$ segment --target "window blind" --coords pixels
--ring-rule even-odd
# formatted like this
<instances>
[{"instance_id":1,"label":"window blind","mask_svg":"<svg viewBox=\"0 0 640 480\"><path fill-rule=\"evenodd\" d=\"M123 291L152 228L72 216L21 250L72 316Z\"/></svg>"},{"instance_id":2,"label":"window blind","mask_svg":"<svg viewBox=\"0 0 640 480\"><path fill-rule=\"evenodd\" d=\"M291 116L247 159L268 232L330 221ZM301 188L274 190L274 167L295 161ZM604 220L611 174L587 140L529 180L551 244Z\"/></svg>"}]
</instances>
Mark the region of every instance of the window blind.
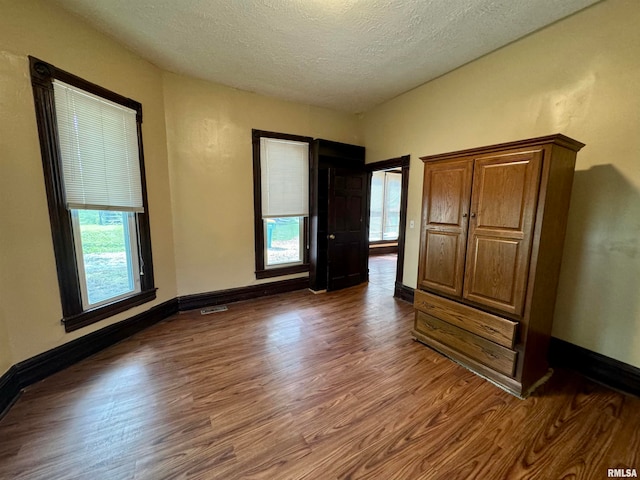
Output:
<instances>
[{"instance_id":1,"label":"window blind","mask_svg":"<svg viewBox=\"0 0 640 480\"><path fill-rule=\"evenodd\" d=\"M72 209L88 209L111 210L140 212L144 211L142 198L136 117L136 111L66 84L55 79L53 83L63 173L63 177L67 208Z\"/></svg>"},{"instance_id":2,"label":"window blind","mask_svg":"<svg viewBox=\"0 0 640 480\"><path fill-rule=\"evenodd\" d=\"M308 192L309 178L309 143L261 137L260 141L261 155L260 159L261 173L262 215L266 218L293 216L307 216L309 212L309 196Z\"/></svg>"}]
</instances>

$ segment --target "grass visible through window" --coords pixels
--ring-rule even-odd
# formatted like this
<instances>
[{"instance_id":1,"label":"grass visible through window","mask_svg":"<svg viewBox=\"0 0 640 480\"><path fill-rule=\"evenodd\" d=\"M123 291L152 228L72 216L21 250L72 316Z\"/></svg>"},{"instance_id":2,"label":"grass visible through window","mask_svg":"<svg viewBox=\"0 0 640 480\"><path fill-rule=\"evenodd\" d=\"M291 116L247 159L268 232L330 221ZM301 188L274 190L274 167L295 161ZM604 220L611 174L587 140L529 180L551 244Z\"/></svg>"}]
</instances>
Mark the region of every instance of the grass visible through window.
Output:
<instances>
[{"instance_id":1,"label":"grass visible through window","mask_svg":"<svg viewBox=\"0 0 640 480\"><path fill-rule=\"evenodd\" d=\"M300 233L301 217L291 217L289 218L278 218L266 220L267 224L267 265L271 265L300 262L302 260L300 248Z\"/></svg>"},{"instance_id":2,"label":"grass visible through window","mask_svg":"<svg viewBox=\"0 0 640 480\"><path fill-rule=\"evenodd\" d=\"M82 210L79 214L79 221L81 229L81 237L88 296L91 304L100 302L123 294L133 290L133 285L127 255L128 248L125 222L127 221L127 213L115 212Z\"/></svg>"}]
</instances>

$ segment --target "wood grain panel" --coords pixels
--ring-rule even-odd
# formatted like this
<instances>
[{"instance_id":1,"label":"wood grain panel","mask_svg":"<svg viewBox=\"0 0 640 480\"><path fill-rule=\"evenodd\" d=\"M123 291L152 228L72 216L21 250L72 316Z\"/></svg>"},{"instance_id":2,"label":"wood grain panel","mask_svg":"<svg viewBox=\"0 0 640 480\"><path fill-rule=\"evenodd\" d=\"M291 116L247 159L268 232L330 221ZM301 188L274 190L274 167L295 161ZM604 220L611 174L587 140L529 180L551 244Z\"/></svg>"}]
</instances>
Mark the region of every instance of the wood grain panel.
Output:
<instances>
[{"instance_id":1,"label":"wood grain panel","mask_svg":"<svg viewBox=\"0 0 640 480\"><path fill-rule=\"evenodd\" d=\"M421 250L419 265L418 284L420 288L431 289L459 297L462 293L464 261L466 245L470 193L473 164L468 161L452 161L425 165L424 180L423 216L422 220L421 241L425 248Z\"/></svg>"},{"instance_id":2,"label":"wood grain panel","mask_svg":"<svg viewBox=\"0 0 640 480\"><path fill-rule=\"evenodd\" d=\"M468 288L474 295L468 294L467 298L473 297L476 301L485 300L479 303L487 303L494 307L497 302L509 312L516 302L518 274L518 266L520 243L514 240L476 235L473 244L474 257L473 270L475 274L473 280L473 286Z\"/></svg>"},{"instance_id":3,"label":"wood grain panel","mask_svg":"<svg viewBox=\"0 0 640 480\"><path fill-rule=\"evenodd\" d=\"M463 164L461 165L448 165L446 169L430 169L430 175L428 212L428 223L433 225L437 224L444 225L459 226L461 215L468 205L464 204L465 197L466 179L465 177L467 166Z\"/></svg>"},{"instance_id":4,"label":"wood grain panel","mask_svg":"<svg viewBox=\"0 0 640 480\"><path fill-rule=\"evenodd\" d=\"M518 155L506 163L503 158L498 163L488 162L484 160L477 161L476 170L479 180L474 186L480 189L475 208L477 213L476 228L495 228L522 231L523 216L525 208L529 162L528 153L524 156Z\"/></svg>"},{"instance_id":5,"label":"wood grain panel","mask_svg":"<svg viewBox=\"0 0 640 480\"><path fill-rule=\"evenodd\" d=\"M430 315L417 310L416 315L415 329L420 332L443 343L464 354L506 375L513 376L517 353L466 331Z\"/></svg>"},{"instance_id":6,"label":"wood grain panel","mask_svg":"<svg viewBox=\"0 0 640 480\"><path fill-rule=\"evenodd\" d=\"M430 287L454 292L459 291L460 273L457 267L460 263L459 257L461 241L459 233L438 231L426 231L426 237L425 272L427 276L423 280L423 284L429 285Z\"/></svg>"},{"instance_id":7,"label":"wood grain panel","mask_svg":"<svg viewBox=\"0 0 640 480\"><path fill-rule=\"evenodd\" d=\"M468 300L515 315L523 315L527 283L527 279L543 155L543 149L478 158L474 162L474 170L469 231L463 297Z\"/></svg>"},{"instance_id":8,"label":"wood grain panel","mask_svg":"<svg viewBox=\"0 0 640 480\"><path fill-rule=\"evenodd\" d=\"M414 294L414 308L435 317L513 350L516 337L517 323L447 299L418 290Z\"/></svg>"}]
</instances>

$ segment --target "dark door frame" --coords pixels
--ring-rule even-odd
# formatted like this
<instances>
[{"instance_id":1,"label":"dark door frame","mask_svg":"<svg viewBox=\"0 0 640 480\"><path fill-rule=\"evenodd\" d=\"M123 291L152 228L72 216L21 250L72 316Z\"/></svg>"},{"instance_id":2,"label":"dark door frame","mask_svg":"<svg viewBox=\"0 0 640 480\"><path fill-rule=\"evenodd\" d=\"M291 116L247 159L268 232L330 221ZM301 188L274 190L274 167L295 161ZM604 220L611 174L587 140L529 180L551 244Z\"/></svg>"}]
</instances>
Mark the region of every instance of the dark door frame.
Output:
<instances>
[{"instance_id":1,"label":"dark door frame","mask_svg":"<svg viewBox=\"0 0 640 480\"><path fill-rule=\"evenodd\" d=\"M401 186L401 197L397 260L396 271L396 276L394 292L394 297L402 298L405 248L405 244L408 196L409 175L410 161L410 154L387 160L369 163L364 166L368 172L380 171L395 168L401 168L402 181ZM370 188L369 193L368 203L370 206Z\"/></svg>"}]
</instances>

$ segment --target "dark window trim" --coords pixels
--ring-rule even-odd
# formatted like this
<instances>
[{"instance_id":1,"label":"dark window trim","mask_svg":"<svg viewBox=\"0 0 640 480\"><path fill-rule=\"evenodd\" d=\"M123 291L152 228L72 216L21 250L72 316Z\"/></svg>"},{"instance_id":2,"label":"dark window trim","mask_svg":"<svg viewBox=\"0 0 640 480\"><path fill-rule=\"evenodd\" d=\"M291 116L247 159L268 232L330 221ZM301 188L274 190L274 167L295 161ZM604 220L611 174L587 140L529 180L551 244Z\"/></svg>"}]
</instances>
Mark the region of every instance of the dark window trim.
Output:
<instances>
[{"instance_id":1,"label":"dark window trim","mask_svg":"<svg viewBox=\"0 0 640 480\"><path fill-rule=\"evenodd\" d=\"M262 215L261 186L260 138L263 137L309 143L309 175L311 175L311 156L313 139L310 137L253 129L252 130L253 167L254 205L255 257L255 273L257 279L271 278L286 275L305 272L309 271L309 219L305 216L303 229L304 235L303 243L305 247L303 254L303 264L289 265L282 267L275 267L265 268L264 247L264 232Z\"/></svg>"},{"instance_id":2,"label":"dark window trim","mask_svg":"<svg viewBox=\"0 0 640 480\"><path fill-rule=\"evenodd\" d=\"M46 189L63 315L62 322L67 332L86 326L156 298L156 289L154 285L146 184L142 135L142 107L140 103L99 86L29 55L31 77L43 165L45 185ZM141 277L141 292L137 292L128 297L93 309L83 310L73 237L71 215L65 206L61 163L53 87L54 78L132 109L136 111L137 131L144 212L136 214L138 223L139 253L144 266L144 273Z\"/></svg>"}]
</instances>

